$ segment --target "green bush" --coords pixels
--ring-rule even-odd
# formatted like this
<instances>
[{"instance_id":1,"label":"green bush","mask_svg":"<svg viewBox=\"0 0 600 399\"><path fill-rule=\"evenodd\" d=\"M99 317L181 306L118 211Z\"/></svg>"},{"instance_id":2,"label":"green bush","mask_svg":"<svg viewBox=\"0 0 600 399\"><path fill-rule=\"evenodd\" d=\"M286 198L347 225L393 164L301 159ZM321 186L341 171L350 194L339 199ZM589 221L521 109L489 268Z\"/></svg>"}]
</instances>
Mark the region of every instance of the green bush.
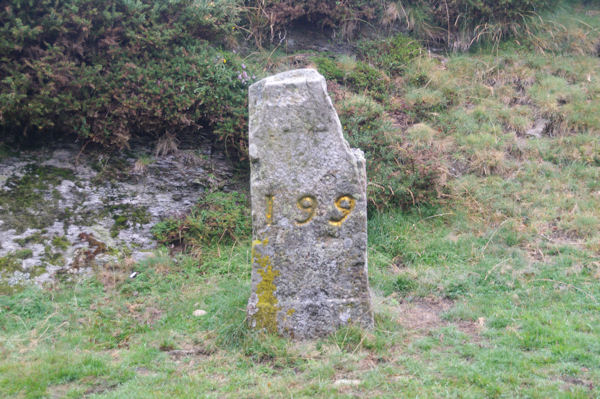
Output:
<instances>
[{"instance_id":1,"label":"green bush","mask_svg":"<svg viewBox=\"0 0 600 399\"><path fill-rule=\"evenodd\" d=\"M247 199L243 194L236 192L226 193L218 192L208 194L201 199L188 215L180 218L170 218L156 224L151 230L158 242L167 245L179 247L184 250L191 250L197 252L201 252L202 247L220 243L231 243L250 236L251 228Z\"/></svg>"},{"instance_id":2,"label":"green bush","mask_svg":"<svg viewBox=\"0 0 600 399\"><path fill-rule=\"evenodd\" d=\"M355 91L364 93L367 92L372 96L378 100L384 100L390 92L390 87L391 87L389 79L384 73L370 65L361 61L358 61L355 68L350 72L346 79L347 84L352 87Z\"/></svg>"},{"instance_id":3,"label":"green bush","mask_svg":"<svg viewBox=\"0 0 600 399\"><path fill-rule=\"evenodd\" d=\"M371 209L378 209L398 207L407 208L414 205L433 203L445 187L444 170L437 155L430 149L417 148L404 142L400 134L386 118L383 107L372 99L361 95L354 95L341 103L339 107L340 120L351 146L361 148L365 153L367 164L369 205Z\"/></svg>"},{"instance_id":4,"label":"green bush","mask_svg":"<svg viewBox=\"0 0 600 399\"><path fill-rule=\"evenodd\" d=\"M236 55L211 46L228 40L238 21L238 0L199 1L189 0L51 0L30 1L9 0L3 4L0 20L0 135L20 137L53 133L75 134L90 141L120 148L126 146L132 135L149 135L154 137L207 127L213 129L218 137L242 153L245 149L246 113L246 87L250 79Z\"/></svg>"},{"instance_id":5,"label":"green bush","mask_svg":"<svg viewBox=\"0 0 600 399\"><path fill-rule=\"evenodd\" d=\"M315 57L312 60L316 65L319 72L328 80L336 81L342 83L344 82L345 76L344 71L336 64L335 60L326 56L321 56Z\"/></svg>"}]
</instances>

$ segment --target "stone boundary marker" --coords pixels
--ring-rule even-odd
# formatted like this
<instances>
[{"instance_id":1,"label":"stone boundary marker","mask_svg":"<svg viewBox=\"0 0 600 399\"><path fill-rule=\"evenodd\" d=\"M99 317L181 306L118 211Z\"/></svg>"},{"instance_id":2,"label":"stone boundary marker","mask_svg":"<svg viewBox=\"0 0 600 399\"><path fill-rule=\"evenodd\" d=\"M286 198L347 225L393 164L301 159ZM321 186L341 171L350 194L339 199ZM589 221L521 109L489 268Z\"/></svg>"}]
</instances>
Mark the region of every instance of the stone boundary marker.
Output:
<instances>
[{"instance_id":1,"label":"stone boundary marker","mask_svg":"<svg viewBox=\"0 0 600 399\"><path fill-rule=\"evenodd\" d=\"M341 326L354 323L371 328L373 321L367 274L367 228L365 159L361 149L351 149L343 136L340 122L327 92L325 79L313 69L300 69L271 76L252 85L249 91L249 151L251 166L251 190L253 233L252 260L252 293L248 303L247 313L250 326L299 339L319 337L331 333Z\"/></svg>"}]
</instances>

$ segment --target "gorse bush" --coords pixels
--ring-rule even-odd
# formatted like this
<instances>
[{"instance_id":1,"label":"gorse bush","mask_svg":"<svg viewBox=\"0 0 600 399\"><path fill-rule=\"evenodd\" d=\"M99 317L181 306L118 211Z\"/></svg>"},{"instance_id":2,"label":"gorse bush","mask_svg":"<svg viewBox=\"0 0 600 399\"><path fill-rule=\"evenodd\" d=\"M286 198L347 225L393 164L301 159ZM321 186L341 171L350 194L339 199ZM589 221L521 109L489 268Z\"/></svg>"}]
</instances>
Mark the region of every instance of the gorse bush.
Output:
<instances>
[{"instance_id":1,"label":"gorse bush","mask_svg":"<svg viewBox=\"0 0 600 399\"><path fill-rule=\"evenodd\" d=\"M338 106L340 119L351 146L361 148L365 153L367 164L369 205L371 209L378 209L398 207L407 208L411 206L432 203L446 190L446 171L434 151L428 148L418 148L404 141L399 131L392 126L391 122L385 114L383 106L368 97L361 95L353 95Z\"/></svg>"},{"instance_id":2,"label":"gorse bush","mask_svg":"<svg viewBox=\"0 0 600 399\"><path fill-rule=\"evenodd\" d=\"M391 2L380 0L375 1L363 0L347 0L343 1L333 0L257 0L255 1L246 1L245 20L251 33L260 47L264 43L272 43L285 37L286 28L297 22L307 22L322 29L327 28L345 38L351 38L357 31L361 24L379 21L385 17L386 8Z\"/></svg>"},{"instance_id":3,"label":"gorse bush","mask_svg":"<svg viewBox=\"0 0 600 399\"><path fill-rule=\"evenodd\" d=\"M122 149L135 134L158 136L204 127L213 129L217 136L239 151L244 151L245 145L243 138L246 130L246 87L251 79L235 54L220 50L214 45L229 40L238 20L238 9L236 1L151 0L134 1L120 0L48 0L34 1L9 0L3 4L0 22L0 135L22 137L38 132L72 133L91 141Z\"/></svg>"},{"instance_id":4,"label":"gorse bush","mask_svg":"<svg viewBox=\"0 0 600 399\"><path fill-rule=\"evenodd\" d=\"M246 151L247 109L247 86L253 81L252 66L244 66L239 56L220 47L242 38L254 37L260 45L268 36L280 39L291 24L304 21L347 37L359 31L361 25L370 24L375 27L398 27L407 21L416 33L419 19L435 33L436 40L457 40L459 32L466 30L473 36L484 36L498 28L502 32L512 29L526 16L555 4L555 0L452 0L443 3L430 0L410 0L405 3L357 0L344 1L234 0L43 0L37 1L7 0L3 2L0 21L0 137L35 138L53 133L76 135L86 141L117 148L125 148L133 135L142 135L156 138L190 130L209 129L237 155L243 158ZM348 69L325 71L327 76L379 99L388 97L389 77L401 73L406 62L421 50L418 45L401 35L381 41L366 41L359 45L359 59Z\"/></svg>"}]
</instances>

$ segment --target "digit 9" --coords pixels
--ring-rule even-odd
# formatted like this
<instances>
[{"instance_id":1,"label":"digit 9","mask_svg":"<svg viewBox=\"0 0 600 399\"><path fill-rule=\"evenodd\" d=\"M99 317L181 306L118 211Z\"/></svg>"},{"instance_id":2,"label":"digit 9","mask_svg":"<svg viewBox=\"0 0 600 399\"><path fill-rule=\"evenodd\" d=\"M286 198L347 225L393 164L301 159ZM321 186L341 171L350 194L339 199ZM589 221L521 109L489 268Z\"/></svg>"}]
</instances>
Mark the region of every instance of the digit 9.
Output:
<instances>
[{"instance_id":1,"label":"digit 9","mask_svg":"<svg viewBox=\"0 0 600 399\"><path fill-rule=\"evenodd\" d=\"M299 225L303 225L309 222L314 217L318 205L317 201L315 197L310 195L306 195L302 197L297 201L297 207L305 214L305 218L300 220L297 219L296 222Z\"/></svg>"},{"instance_id":2,"label":"digit 9","mask_svg":"<svg viewBox=\"0 0 600 399\"><path fill-rule=\"evenodd\" d=\"M333 217L329 221L329 223L334 226L339 226L343 223L354 208L356 204L356 200L352 196L348 195L342 195L336 200L334 204L335 206L342 215L338 218Z\"/></svg>"}]
</instances>

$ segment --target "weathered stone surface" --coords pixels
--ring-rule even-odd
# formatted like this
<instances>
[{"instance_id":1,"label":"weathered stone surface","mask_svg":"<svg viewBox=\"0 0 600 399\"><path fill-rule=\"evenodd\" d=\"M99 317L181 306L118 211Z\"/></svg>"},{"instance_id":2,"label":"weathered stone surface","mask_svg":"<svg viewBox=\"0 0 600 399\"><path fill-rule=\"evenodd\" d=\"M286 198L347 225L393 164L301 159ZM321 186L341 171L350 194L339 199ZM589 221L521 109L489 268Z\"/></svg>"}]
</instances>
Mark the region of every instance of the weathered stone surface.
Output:
<instances>
[{"instance_id":1,"label":"weathered stone surface","mask_svg":"<svg viewBox=\"0 0 600 399\"><path fill-rule=\"evenodd\" d=\"M132 143L130 150L108 156L101 152L81 152L81 146L66 142L53 142L36 149L7 152L0 145L0 296L30 282L42 285L57 278L90 272L92 266L102 267L118 260L117 253L127 254L133 261L138 262L149 256L156 243L151 232L151 227L167 216L184 214L195 204L205 187L232 189L236 183L232 178L232 166L223 153L211 149L211 139L200 139L196 134L180 142L180 150L174 154L157 156L151 143L145 142ZM142 171L135 166L141 158L149 161Z\"/></svg>"},{"instance_id":2,"label":"weathered stone surface","mask_svg":"<svg viewBox=\"0 0 600 399\"><path fill-rule=\"evenodd\" d=\"M348 323L356 323L370 328L373 323L367 275L367 231L365 159L362 151L350 148L343 136L340 123L326 90L325 79L313 69L302 69L271 76L251 86L249 96L250 119L249 140L253 233L252 270L252 291L247 310L250 325L300 339L323 336Z\"/></svg>"}]
</instances>

